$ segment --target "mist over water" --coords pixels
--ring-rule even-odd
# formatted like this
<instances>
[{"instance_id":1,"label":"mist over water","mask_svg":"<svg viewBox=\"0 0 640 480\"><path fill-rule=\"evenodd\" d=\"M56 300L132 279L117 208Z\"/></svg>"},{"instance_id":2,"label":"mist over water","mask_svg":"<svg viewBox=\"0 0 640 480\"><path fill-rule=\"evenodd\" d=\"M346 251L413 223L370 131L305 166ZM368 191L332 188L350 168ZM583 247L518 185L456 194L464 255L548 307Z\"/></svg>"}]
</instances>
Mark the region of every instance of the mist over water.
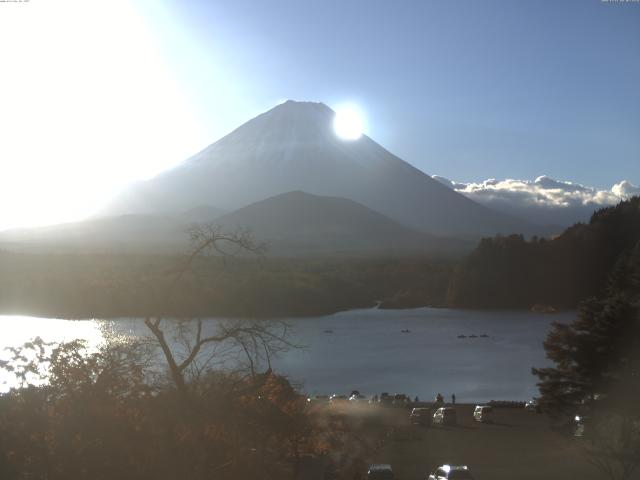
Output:
<instances>
[{"instance_id":1,"label":"mist over water","mask_svg":"<svg viewBox=\"0 0 640 480\"><path fill-rule=\"evenodd\" d=\"M542 344L552 321L569 322L575 317L573 312L552 315L524 312L502 311L485 311L422 308L410 310L388 310L368 309L347 311L328 316L289 319L292 329L291 340L304 347L293 349L272 361L274 370L287 376L304 392L311 394L346 394L355 388L367 395L379 394L384 391L404 393L430 400L439 392L448 400L454 392L458 402L480 402L494 399L525 400L537 395L536 380L531 374L530 367L548 365ZM125 319L114 321L91 320L79 321L18 316L0 316L4 334L0 340L0 349L21 344L37 335L49 342L69 341L76 338L85 339L90 347L103 343L106 334L134 337L148 334L141 319ZM2 371L0 381L0 391L6 391L11 381ZM208 318L204 330L214 330L217 320ZM472 334L479 338L468 338Z\"/></svg>"}]
</instances>

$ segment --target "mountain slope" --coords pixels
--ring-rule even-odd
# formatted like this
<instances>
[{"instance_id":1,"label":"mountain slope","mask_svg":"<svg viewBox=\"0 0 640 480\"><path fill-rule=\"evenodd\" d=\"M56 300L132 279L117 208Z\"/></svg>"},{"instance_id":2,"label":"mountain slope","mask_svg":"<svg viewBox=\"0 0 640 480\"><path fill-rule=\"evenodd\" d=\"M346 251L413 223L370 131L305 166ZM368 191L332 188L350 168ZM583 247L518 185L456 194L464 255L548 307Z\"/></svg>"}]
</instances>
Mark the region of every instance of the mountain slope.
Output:
<instances>
[{"instance_id":1,"label":"mountain slope","mask_svg":"<svg viewBox=\"0 0 640 480\"><path fill-rule=\"evenodd\" d=\"M427 232L446 235L457 234L482 235L500 233L536 233L540 231L536 226L482 206L453 191L389 152L366 136L354 141L341 140L335 134L332 127L334 112L322 103L288 101L251 120L175 168L145 182L138 183L120 195L106 211L110 214L137 213L161 213L186 210L202 204L211 204L226 210L233 210L260 200L290 191L301 190L312 194L347 198L358 202L407 226Z\"/></svg>"},{"instance_id":2,"label":"mountain slope","mask_svg":"<svg viewBox=\"0 0 640 480\"><path fill-rule=\"evenodd\" d=\"M230 231L249 229L257 241L269 243L269 255L292 256L323 254L367 255L376 254L404 255L411 253L430 253L460 254L470 251L472 244L457 240L443 239L410 229L358 203L342 198L317 196L298 191L286 193L260 201L220 217L219 210L212 207L201 207L168 217L145 214L120 215L46 227L0 232L0 247L27 250L52 251L111 251L144 253L183 252L189 247L188 227L194 223L210 223L212 215L212 222Z\"/></svg>"},{"instance_id":3,"label":"mountain slope","mask_svg":"<svg viewBox=\"0 0 640 480\"><path fill-rule=\"evenodd\" d=\"M286 254L345 252L360 253L385 252L389 253L439 251L455 252L467 246L459 242L439 238L407 228L391 219L351 200L335 197L317 196L297 191L283 194L260 201L217 219L218 223L231 230L248 228L256 238L269 242L271 253Z\"/></svg>"},{"instance_id":4,"label":"mountain slope","mask_svg":"<svg viewBox=\"0 0 640 480\"><path fill-rule=\"evenodd\" d=\"M189 237L186 232L189 223L170 217L164 217L142 214L130 214L96 218L87 220L44 227L15 229L0 232L0 248L24 250L91 252L97 251L156 252L173 251L184 248Z\"/></svg>"}]
</instances>

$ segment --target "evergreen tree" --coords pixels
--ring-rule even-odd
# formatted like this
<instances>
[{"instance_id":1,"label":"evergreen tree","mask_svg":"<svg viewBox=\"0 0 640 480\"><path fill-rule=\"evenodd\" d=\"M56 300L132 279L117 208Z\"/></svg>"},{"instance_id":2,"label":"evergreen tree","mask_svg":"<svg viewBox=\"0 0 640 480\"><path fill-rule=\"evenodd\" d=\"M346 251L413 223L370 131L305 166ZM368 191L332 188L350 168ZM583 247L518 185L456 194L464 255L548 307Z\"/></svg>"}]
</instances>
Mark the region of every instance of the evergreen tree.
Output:
<instances>
[{"instance_id":1,"label":"evergreen tree","mask_svg":"<svg viewBox=\"0 0 640 480\"><path fill-rule=\"evenodd\" d=\"M533 368L533 373L540 378L541 405L554 419L558 427L566 432L574 432L577 417L583 422L585 438L583 444L589 459L612 479L630 479L640 464L640 241L633 250L621 255L609 279L604 297L600 299L592 298L582 303L576 320L570 325L555 323L544 344L547 355L555 364L554 368Z\"/></svg>"},{"instance_id":2,"label":"evergreen tree","mask_svg":"<svg viewBox=\"0 0 640 480\"><path fill-rule=\"evenodd\" d=\"M536 239L526 240L520 235L501 236L483 239L472 253L460 263L450 283L447 295L448 302L451 306L490 308L529 308L536 304L549 305L559 308L575 308L584 298L603 295L607 279L623 252L631 250L640 239L640 197L634 197L613 207L605 208L594 213L589 224L576 224L552 240Z\"/></svg>"}]
</instances>

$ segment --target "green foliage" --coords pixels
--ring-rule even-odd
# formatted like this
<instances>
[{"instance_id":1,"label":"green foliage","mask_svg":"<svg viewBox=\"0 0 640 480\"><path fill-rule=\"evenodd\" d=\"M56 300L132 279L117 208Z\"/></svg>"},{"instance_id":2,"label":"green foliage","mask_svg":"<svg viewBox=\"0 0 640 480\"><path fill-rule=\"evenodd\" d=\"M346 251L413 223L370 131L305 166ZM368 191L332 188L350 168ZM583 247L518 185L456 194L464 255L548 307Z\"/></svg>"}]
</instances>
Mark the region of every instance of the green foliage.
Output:
<instances>
[{"instance_id":1,"label":"green foliage","mask_svg":"<svg viewBox=\"0 0 640 480\"><path fill-rule=\"evenodd\" d=\"M164 479L187 478L291 478L302 455L321 452L324 446L315 440L320 427L308 411L307 403L284 378L270 373L247 377L211 370L194 385L188 400L178 394L173 387L152 382L146 359L147 351L141 344L112 345L90 353L81 342L75 341L54 346L46 356L48 376L47 384L26 386L0 396L0 479L132 479L149 478ZM23 350L27 359L31 346L26 345Z\"/></svg>"},{"instance_id":2,"label":"green foliage","mask_svg":"<svg viewBox=\"0 0 640 480\"><path fill-rule=\"evenodd\" d=\"M395 307L443 304L452 266L451 262L421 257L401 259L260 259L236 258L226 261L218 257L197 257L191 270L180 281L173 296L175 300L168 306L164 295L175 276L180 257L144 255L41 255L0 253L0 312L69 318L109 318L158 315L175 317L232 316L271 317L321 315L347 309L374 306L376 302L394 299L389 305Z\"/></svg>"},{"instance_id":3,"label":"green foliage","mask_svg":"<svg viewBox=\"0 0 640 480\"><path fill-rule=\"evenodd\" d=\"M544 344L548 358L555 362L555 367L534 369L534 373L541 378L540 389L544 409L564 416L569 422L580 406L606 392L609 400L616 409L632 412L637 408L637 401L629 401L640 398L640 379L638 369L640 365L634 357L640 348L640 319L638 305L621 295L615 294L604 300L590 299L582 304L576 320L570 325L555 323ZM640 409L636 413L640 420Z\"/></svg>"},{"instance_id":4,"label":"green foliage","mask_svg":"<svg viewBox=\"0 0 640 480\"><path fill-rule=\"evenodd\" d=\"M602 294L606 285L606 280L621 255L633 248L640 239L640 197L635 197L614 207L602 209L594 213L589 224L576 224L557 238L550 240L534 238L528 241L519 235L483 239L474 251L458 266L450 284L447 296L448 302L451 306L490 308L528 308L536 304L551 305L557 308L573 308L585 298Z\"/></svg>"},{"instance_id":5,"label":"green foliage","mask_svg":"<svg viewBox=\"0 0 640 480\"><path fill-rule=\"evenodd\" d=\"M553 416L557 426L572 434L576 426L574 416L582 417L584 424L584 445L589 459L612 479L636 478L631 476L640 464L640 240L633 249L621 255L610 277L603 298L590 298L582 303L576 320L570 325L555 323L544 344L547 355L554 363L554 367L533 369L533 373L540 378L541 407Z\"/></svg>"}]
</instances>

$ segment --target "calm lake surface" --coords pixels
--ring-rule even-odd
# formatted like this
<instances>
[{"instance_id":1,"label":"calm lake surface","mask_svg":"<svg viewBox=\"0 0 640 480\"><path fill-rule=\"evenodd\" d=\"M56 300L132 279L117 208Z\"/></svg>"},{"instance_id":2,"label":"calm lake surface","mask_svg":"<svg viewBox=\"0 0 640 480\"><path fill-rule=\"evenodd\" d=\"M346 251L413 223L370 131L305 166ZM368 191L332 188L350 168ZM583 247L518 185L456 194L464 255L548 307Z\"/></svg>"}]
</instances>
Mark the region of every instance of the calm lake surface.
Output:
<instances>
[{"instance_id":1,"label":"calm lake surface","mask_svg":"<svg viewBox=\"0 0 640 480\"><path fill-rule=\"evenodd\" d=\"M354 310L321 317L288 319L293 328L292 339L306 347L289 351L273 362L274 370L287 376L307 394L344 394L356 389L369 396L383 391L404 393L430 400L438 391L448 399L454 392L458 402L479 402L494 399L525 400L537 395L536 378L531 375L531 367L548 365L542 345L552 321L569 322L575 317L573 312L551 315L522 312L501 312L422 308L409 310L382 310L374 309ZM146 332L140 319L125 319L113 321L87 320L78 321L18 316L0 316L0 348L18 345L36 336L48 341L66 341L76 338L85 339L92 346L103 341L103 328L107 327L125 336L136 336ZM10 380L0 372L0 389L6 390ZM458 335L477 335L479 338L458 338ZM209 319L209 326L213 328L217 320Z\"/></svg>"}]
</instances>

